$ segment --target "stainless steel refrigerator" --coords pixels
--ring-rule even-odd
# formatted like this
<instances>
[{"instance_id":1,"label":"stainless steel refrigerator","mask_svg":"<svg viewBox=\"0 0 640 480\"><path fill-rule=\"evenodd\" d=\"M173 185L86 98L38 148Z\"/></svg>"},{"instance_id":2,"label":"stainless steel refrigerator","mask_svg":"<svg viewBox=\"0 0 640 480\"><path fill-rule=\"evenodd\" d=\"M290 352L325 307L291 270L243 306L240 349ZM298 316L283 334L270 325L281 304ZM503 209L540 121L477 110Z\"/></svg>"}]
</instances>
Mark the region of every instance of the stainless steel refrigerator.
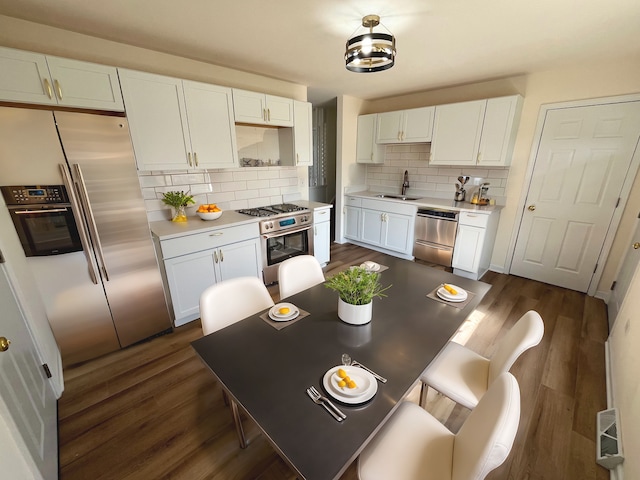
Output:
<instances>
[{"instance_id":1,"label":"stainless steel refrigerator","mask_svg":"<svg viewBox=\"0 0 640 480\"><path fill-rule=\"evenodd\" d=\"M4 185L29 185L58 184L65 186L82 246L82 251L42 256L29 256L27 260L44 300L48 316L65 365L81 362L170 330L171 324L138 178L126 118L85 113L33 110L6 107L0 109L0 182Z\"/></svg>"}]
</instances>

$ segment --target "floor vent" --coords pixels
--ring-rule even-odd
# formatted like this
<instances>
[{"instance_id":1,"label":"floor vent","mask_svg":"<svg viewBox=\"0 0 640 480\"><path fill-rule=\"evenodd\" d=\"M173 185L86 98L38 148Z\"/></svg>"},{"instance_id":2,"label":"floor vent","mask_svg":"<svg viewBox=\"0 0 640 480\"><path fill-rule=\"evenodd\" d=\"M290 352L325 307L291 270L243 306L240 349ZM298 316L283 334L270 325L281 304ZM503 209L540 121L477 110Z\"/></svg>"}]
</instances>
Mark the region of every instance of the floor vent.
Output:
<instances>
[{"instance_id":1,"label":"floor vent","mask_svg":"<svg viewBox=\"0 0 640 480\"><path fill-rule=\"evenodd\" d=\"M619 425L617 409L613 408L612 409L604 410L597 413L597 431L596 460L598 464L608 469L613 469L623 461L622 449L620 441L618 425Z\"/></svg>"}]
</instances>

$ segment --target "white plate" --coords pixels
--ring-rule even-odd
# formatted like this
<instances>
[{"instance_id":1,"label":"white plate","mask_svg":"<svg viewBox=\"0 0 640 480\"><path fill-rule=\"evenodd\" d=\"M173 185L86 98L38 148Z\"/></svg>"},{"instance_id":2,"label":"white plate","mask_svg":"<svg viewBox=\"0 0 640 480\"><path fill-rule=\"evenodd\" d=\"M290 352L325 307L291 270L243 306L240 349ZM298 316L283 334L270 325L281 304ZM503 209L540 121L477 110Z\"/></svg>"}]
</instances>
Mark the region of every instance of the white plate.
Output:
<instances>
[{"instance_id":1,"label":"white plate","mask_svg":"<svg viewBox=\"0 0 640 480\"><path fill-rule=\"evenodd\" d=\"M377 393L378 383L373 375L366 371L358 367L341 365L332 368L327 371L323 378L323 385L328 394L337 400L349 404L358 404L363 403L371 399ZM338 379L337 372L340 368L344 369L347 373L356 383L359 387L351 390L347 388L341 389L337 384Z\"/></svg>"},{"instance_id":2,"label":"white plate","mask_svg":"<svg viewBox=\"0 0 640 480\"><path fill-rule=\"evenodd\" d=\"M288 303L280 303L273 306L269 311L269 316L272 320L277 321L287 321L291 320L295 318L300 314L299 309L295 305ZM279 313L279 309L286 307L290 309L289 313L283 315Z\"/></svg>"},{"instance_id":3,"label":"white plate","mask_svg":"<svg viewBox=\"0 0 640 480\"><path fill-rule=\"evenodd\" d=\"M457 294L453 295L442 287L439 288L436 292L439 297L445 300L452 302L461 302L466 300L468 296L467 291L457 286L451 284L447 284L453 289L457 290Z\"/></svg>"},{"instance_id":4,"label":"white plate","mask_svg":"<svg viewBox=\"0 0 640 480\"><path fill-rule=\"evenodd\" d=\"M370 261L365 261L365 262L360 265L360 266L368 271L374 272L380 270L380 265L374 262Z\"/></svg>"}]
</instances>

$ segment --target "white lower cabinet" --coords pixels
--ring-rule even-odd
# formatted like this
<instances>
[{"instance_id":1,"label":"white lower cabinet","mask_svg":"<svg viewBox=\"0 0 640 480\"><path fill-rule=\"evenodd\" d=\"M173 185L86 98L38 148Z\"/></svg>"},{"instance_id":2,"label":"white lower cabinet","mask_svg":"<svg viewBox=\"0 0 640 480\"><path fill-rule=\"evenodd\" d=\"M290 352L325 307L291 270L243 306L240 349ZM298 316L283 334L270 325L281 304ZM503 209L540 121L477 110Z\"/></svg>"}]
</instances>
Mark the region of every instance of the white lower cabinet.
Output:
<instances>
[{"instance_id":1,"label":"white lower cabinet","mask_svg":"<svg viewBox=\"0 0 640 480\"><path fill-rule=\"evenodd\" d=\"M499 212L478 213L462 212L461 211L452 260L453 274L477 280L483 276L489 269L499 218Z\"/></svg>"},{"instance_id":2,"label":"white lower cabinet","mask_svg":"<svg viewBox=\"0 0 640 480\"><path fill-rule=\"evenodd\" d=\"M388 201L354 197L347 197L345 232L345 237L355 241L356 243L374 248L381 251L404 258L412 258L413 236L416 210L415 206Z\"/></svg>"},{"instance_id":3,"label":"white lower cabinet","mask_svg":"<svg viewBox=\"0 0 640 480\"><path fill-rule=\"evenodd\" d=\"M220 281L243 276L253 276L261 278L261 256L257 225L250 225L225 228L211 232L188 235L170 240L160 241L168 290L175 326L179 326L200 317L199 302L201 293L208 287ZM249 231L254 238L242 240ZM213 247L201 250L208 243ZM228 238L231 243L224 243Z\"/></svg>"},{"instance_id":4,"label":"white lower cabinet","mask_svg":"<svg viewBox=\"0 0 640 480\"><path fill-rule=\"evenodd\" d=\"M330 235L330 207L323 208L314 210L314 255L320 264L324 266L328 264L330 260L330 246L331 242Z\"/></svg>"}]
</instances>

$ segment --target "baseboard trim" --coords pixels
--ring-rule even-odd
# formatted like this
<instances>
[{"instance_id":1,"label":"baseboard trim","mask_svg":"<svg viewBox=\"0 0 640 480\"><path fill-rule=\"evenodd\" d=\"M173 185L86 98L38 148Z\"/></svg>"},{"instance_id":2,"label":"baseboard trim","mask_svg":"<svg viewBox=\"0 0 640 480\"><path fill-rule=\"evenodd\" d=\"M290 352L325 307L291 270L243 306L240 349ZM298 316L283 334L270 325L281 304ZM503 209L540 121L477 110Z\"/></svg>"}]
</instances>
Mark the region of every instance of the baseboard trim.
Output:
<instances>
[{"instance_id":1,"label":"baseboard trim","mask_svg":"<svg viewBox=\"0 0 640 480\"><path fill-rule=\"evenodd\" d=\"M610 355L611 357L610 346L610 342L607 340L605 343L605 364L606 386L607 404L607 408L614 408L614 402L612 386L611 364ZM623 472L622 465L618 465L614 470L610 470L610 480L623 480Z\"/></svg>"}]
</instances>

